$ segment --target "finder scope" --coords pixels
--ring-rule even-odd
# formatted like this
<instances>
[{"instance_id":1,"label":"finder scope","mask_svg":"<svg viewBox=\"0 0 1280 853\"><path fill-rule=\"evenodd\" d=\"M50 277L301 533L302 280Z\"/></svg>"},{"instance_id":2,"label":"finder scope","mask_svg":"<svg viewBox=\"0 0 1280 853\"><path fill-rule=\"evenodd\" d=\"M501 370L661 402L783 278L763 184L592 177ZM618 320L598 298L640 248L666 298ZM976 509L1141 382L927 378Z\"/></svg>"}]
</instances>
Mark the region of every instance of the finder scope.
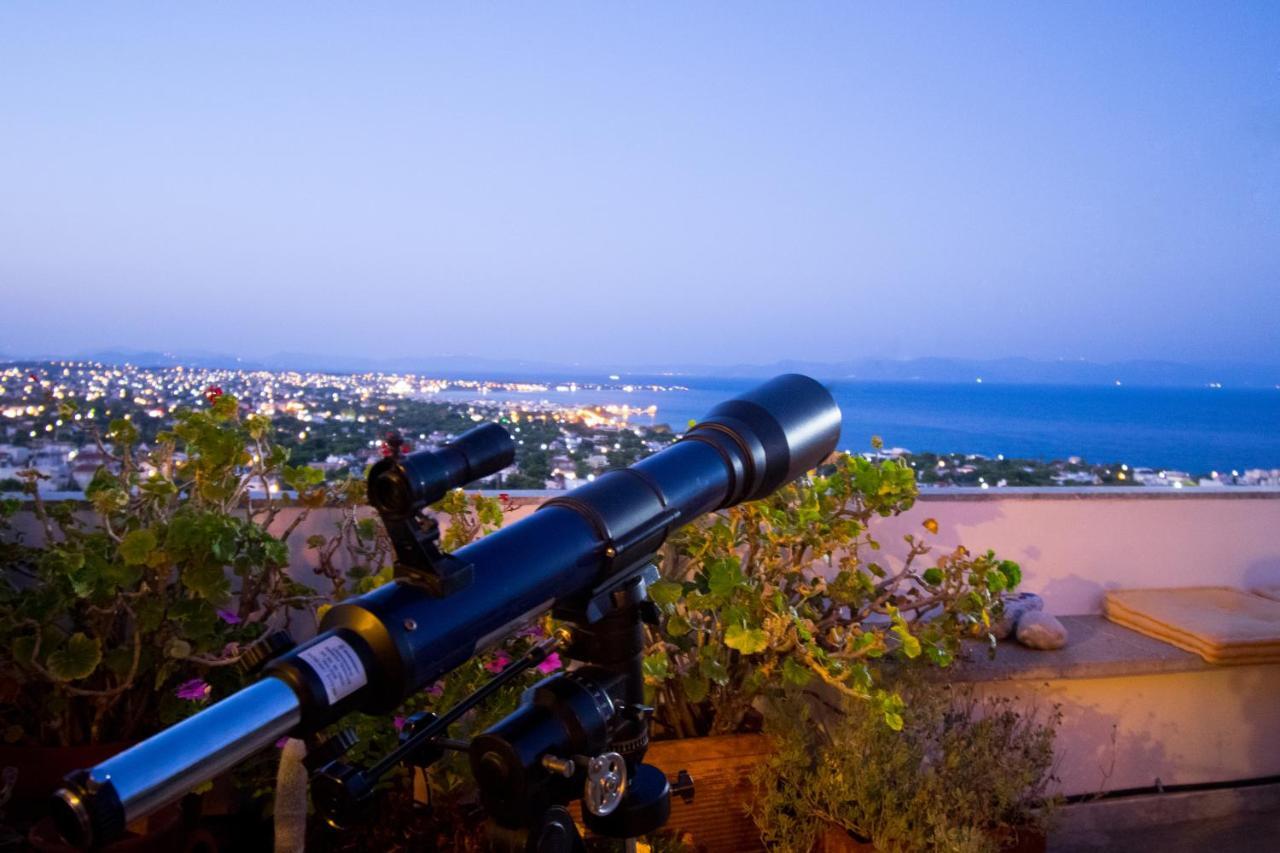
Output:
<instances>
[{"instance_id":1,"label":"finder scope","mask_svg":"<svg viewBox=\"0 0 1280 853\"><path fill-rule=\"evenodd\" d=\"M495 422L474 428L436 450L421 450L401 457L397 452L375 464L368 477L368 498L370 505L386 517L410 517L422 508L439 500L451 489L461 487L498 472L514 463L515 445L509 434Z\"/></svg>"},{"instance_id":2,"label":"finder scope","mask_svg":"<svg viewBox=\"0 0 1280 853\"><path fill-rule=\"evenodd\" d=\"M435 583L406 576L329 609L315 638L269 663L261 680L97 766L71 774L55 796L54 809L65 837L82 845L107 843L128 823L153 812L283 736L307 737L351 712L390 713L403 700L549 609L576 626L568 657L591 664L566 676L582 683L626 766L637 774L633 791L649 791L646 821L663 821L668 784L640 763L647 742L640 671L640 623L652 558L672 531L713 510L762 497L821 463L836 448L842 415L827 389L807 376L781 375L717 407L669 448L545 502L534 514L447 555L432 554L424 535L411 534L396 549ZM411 524L407 517L454 486L496 470L511 461L511 439L496 425L471 431L440 452L385 460L370 472L370 499L391 529ZM591 762L598 791L618 791L609 780L621 766L610 751ZM473 758L486 767L508 755L490 739ZM606 819L636 827L639 811L628 800ZM537 763L520 769L541 785L549 771ZM548 803L563 822L563 792L555 788ZM522 738L514 723L494 729L495 737ZM340 790L359 787L330 771ZM362 783L368 772L343 769ZM601 653L622 647L615 659Z\"/></svg>"}]
</instances>

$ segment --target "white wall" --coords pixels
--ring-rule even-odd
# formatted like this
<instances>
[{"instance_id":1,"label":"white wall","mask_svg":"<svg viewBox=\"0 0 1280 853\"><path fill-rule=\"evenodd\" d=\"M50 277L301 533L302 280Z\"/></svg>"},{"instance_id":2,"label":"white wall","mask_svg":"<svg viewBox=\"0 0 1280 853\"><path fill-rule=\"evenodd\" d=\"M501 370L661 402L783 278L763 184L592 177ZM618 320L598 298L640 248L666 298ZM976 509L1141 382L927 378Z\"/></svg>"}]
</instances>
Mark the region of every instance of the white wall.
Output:
<instances>
[{"instance_id":1,"label":"white wall","mask_svg":"<svg viewBox=\"0 0 1280 853\"><path fill-rule=\"evenodd\" d=\"M921 521L930 516L939 522L938 546L952 548L961 543L973 550L991 548L1004 557L1020 562L1024 573L1024 588L1045 596L1047 609L1061 615L1099 613L1103 591L1111 588L1224 585L1242 588L1280 583L1280 492L1219 492L1193 496L1149 490L1145 493L1037 493L1017 495L992 491L976 495L930 494L901 518L884 520L885 542L899 541L901 533L921 531Z\"/></svg>"},{"instance_id":2,"label":"white wall","mask_svg":"<svg viewBox=\"0 0 1280 853\"><path fill-rule=\"evenodd\" d=\"M921 522L930 517L937 519L940 531L932 539L940 553L962 544L974 551L990 548L1022 565L1025 589L1044 595L1049 611L1063 615L1099 613L1103 590L1112 588L1223 585L1245 588L1260 585L1280 585L1280 490L1221 489L1211 492L1181 493L1170 490L995 490L979 492L959 489L927 492L911 511L898 518L876 520L876 529L888 556L901 551L903 533L925 535ZM308 534L330 532L338 517L337 510L314 511L291 538L294 575L305 584L315 582L313 556L303 546ZM508 524L530 514L542 498L517 496ZM40 536L32 517L20 515L19 522L37 544ZM286 508L277 519L273 532L283 531L298 510Z\"/></svg>"}]
</instances>

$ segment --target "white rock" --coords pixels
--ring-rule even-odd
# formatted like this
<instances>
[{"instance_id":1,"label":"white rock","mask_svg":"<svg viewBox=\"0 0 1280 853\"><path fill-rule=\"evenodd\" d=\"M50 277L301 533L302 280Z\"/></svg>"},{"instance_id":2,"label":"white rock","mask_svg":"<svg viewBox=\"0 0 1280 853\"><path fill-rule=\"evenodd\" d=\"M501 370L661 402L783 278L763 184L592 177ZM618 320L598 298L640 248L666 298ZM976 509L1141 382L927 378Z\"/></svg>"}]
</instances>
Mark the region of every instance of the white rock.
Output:
<instances>
[{"instance_id":1,"label":"white rock","mask_svg":"<svg viewBox=\"0 0 1280 853\"><path fill-rule=\"evenodd\" d=\"M1039 611L1033 611L1022 614L1017 623L1016 634L1017 641L1030 648L1045 650L1059 649L1067 644L1067 632L1065 627L1055 616Z\"/></svg>"},{"instance_id":2,"label":"white rock","mask_svg":"<svg viewBox=\"0 0 1280 853\"><path fill-rule=\"evenodd\" d=\"M1019 619L1026 613L1036 611L1042 611L1044 607L1044 602L1042 598L1034 593L1024 592L1006 595L1002 598L1003 608L1001 617L993 623L991 631L998 641L1005 639L1013 633Z\"/></svg>"}]
</instances>

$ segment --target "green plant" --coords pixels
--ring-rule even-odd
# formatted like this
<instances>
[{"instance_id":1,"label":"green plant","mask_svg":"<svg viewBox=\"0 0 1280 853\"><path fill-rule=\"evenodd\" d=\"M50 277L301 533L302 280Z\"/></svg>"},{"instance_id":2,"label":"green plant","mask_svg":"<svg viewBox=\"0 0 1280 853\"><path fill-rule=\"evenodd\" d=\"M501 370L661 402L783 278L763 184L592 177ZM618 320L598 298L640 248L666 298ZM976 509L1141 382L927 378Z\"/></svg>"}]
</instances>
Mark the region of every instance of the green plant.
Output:
<instances>
[{"instance_id":1,"label":"green plant","mask_svg":"<svg viewBox=\"0 0 1280 853\"><path fill-rule=\"evenodd\" d=\"M1002 593L1020 583L1020 567L989 552L975 556L962 547L925 562L932 549L923 534L905 536L904 552L895 559L887 556L874 530L875 518L898 515L913 506L917 493L913 469L899 460L873 462L856 455L841 455L810 477L784 487L770 497L710 515L676 533L661 553L662 579L649 590L665 616L660 627L651 631L644 667L661 728L680 737L740 730L758 696L819 679L846 696L868 702L891 728L902 727L903 699L880 684L878 660L925 661L941 668L951 665L965 637L987 636ZM925 519L924 533L936 533L936 521Z\"/></svg>"},{"instance_id":2,"label":"green plant","mask_svg":"<svg viewBox=\"0 0 1280 853\"><path fill-rule=\"evenodd\" d=\"M111 462L98 470L85 492L92 511L71 503L46 504L36 486L37 472L27 472L25 484L42 541L32 547L11 531L5 535L0 600L0 721L7 742L66 745L134 739L192 712L211 698L239 687L243 677L236 665L249 648L300 613L308 613L323 596L289 577L287 539L310 508L351 498L342 486L324 487L318 470L288 466L288 452L270 442L268 419L253 414L242 418L236 399L210 388L208 408L176 411L172 428L159 433L153 446L144 446L132 421L120 418L93 439ZM293 489L303 509L279 536L268 531L282 506L280 489ZM75 405L63 401L64 417L70 417Z\"/></svg>"},{"instance_id":3,"label":"green plant","mask_svg":"<svg viewBox=\"0 0 1280 853\"><path fill-rule=\"evenodd\" d=\"M796 693L777 703L768 715L769 728L776 740L778 751L754 772L753 818L770 848L807 853L824 832L835 830L871 840L878 850L905 853L995 853L1021 833L1046 831L1050 815L1045 793L1052 780L1054 734L1061 716L1056 708L1046 714L1023 714L1007 699L976 700L943 684L921 684L904 692L907 698L902 731L891 731L866 703L843 700L837 708L828 708Z\"/></svg>"}]
</instances>

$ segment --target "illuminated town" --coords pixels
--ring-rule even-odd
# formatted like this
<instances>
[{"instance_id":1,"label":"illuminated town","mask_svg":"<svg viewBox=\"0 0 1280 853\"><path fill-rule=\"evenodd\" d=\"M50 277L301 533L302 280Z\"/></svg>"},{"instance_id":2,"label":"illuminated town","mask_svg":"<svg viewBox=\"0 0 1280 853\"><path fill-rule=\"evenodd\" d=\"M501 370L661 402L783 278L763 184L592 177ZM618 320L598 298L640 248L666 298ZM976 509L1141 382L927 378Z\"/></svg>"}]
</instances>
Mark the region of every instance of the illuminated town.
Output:
<instances>
[{"instance_id":1,"label":"illuminated town","mask_svg":"<svg viewBox=\"0 0 1280 853\"><path fill-rule=\"evenodd\" d=\"M605 385L584 382L548 383L441 378L401 373L345 373L133 366L80 361L17 362L0 369L0 493L21 492L24 476L49 493L81 493L107 459L94 438L113 418L132 420L145 442L169 426L176 409L205 407L210 389L236 397L243 412L271 417L277 445L289 448L292 464L305 464L322 471L327 479L362 477L367 466L378 459L387 432L399 432L412 447L434 447L482 421L506 424L518 444L514 467L481 483L481 488L512 490L555 490L571 488L664 447L678 435L657 420L658 407L619 404L581 405L556 402L537 395L575 391L590 400L592 391L681 391L682 385ZM923 488L965 487L970 488L1137 486L1172 489L1280 485L1280 469L1197 472L1085 461L1076 456L1049 461L958 453L942 454L891 447L864 453L873 458L903 458L916 468Z\"/></svg>"},{"instance_id":2,"label":"illuminated town","mask_svg":"<svg viewBox=\"0 0 1280 853\"><path fill-rule=\"evenodd\" d=\"M440 379L407 374L244 371L182 367L149 368L88 362L56 361L7 366L0 374L0 491L19 491L24 472L36 472L42 492L82 492L106 458L94 439L114 418L132 420L145 442L170 425L175 410L206 406L211 389L238 398L242 411L271 417L277 443L290 449L292 462L318 468L330 479L361 475L378 456L388 431L400 432L410 446L435 446L483 421L499 421L508 427L517 443L517 465L481 485L508 489L563 489L593 479L602 471L625 466L669 444L675 437L665 425L630 423L637 416L651 422L657 407L634 408L623 405L572 407L541 401L500 401L486 397L493 392L540 393L553 386L513 382ZM476 396L471 402L441 402L433 398L450 389Z\"/></svg>"}]
</instances>

